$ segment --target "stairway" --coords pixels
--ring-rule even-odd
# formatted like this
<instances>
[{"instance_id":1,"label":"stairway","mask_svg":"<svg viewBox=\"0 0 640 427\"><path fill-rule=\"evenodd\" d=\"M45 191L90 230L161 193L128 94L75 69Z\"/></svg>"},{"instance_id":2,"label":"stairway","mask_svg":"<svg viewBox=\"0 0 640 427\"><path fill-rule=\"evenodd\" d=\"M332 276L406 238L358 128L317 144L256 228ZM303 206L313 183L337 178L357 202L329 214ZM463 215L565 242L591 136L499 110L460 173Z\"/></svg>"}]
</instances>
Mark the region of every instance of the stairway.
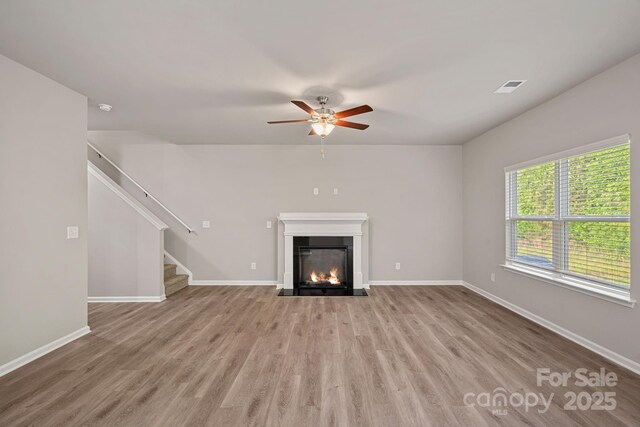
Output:
<instances>
[{"instance_id":1,"label":"stairway","mask_svg":"<svg viewBox=\"0 0 640 427\"><path fill-rule=\"evenodd\" d=\"M185 274L177 274L176 272L177 266L174 264L164 264L164 276L165 296L167 297L187 287L189 282L188 283L189 276Z\"/></svg>"}]
</instances>

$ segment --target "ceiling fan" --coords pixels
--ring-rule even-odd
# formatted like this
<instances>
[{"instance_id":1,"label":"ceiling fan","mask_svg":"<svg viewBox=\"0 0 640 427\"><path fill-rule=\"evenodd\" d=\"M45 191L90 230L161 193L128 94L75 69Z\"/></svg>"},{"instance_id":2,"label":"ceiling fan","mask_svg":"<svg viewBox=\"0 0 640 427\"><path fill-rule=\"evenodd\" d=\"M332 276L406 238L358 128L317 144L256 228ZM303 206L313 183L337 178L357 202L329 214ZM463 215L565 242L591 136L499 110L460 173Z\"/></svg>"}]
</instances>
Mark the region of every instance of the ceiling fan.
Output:
<instances>
[{"instance_id":1,"label":"ceiling fan","mask_svg":"<svg viewBox=\"0 0 640 427\"><path fill-rule=\"evenodd\" d=\"M303 101L293 100L291 102L312 116L308 119L296 120L274 121L266 122L270 124L295 123L302 122L310 122L312 128L308 135L317 135L323 138L331 133L335 126L339 126L344 127L361 130L367 129L369 125L342 120L343 118L374 111L370 106L364 105L339 112L333 110L325 107L328 101L328 96L319 96L316 98L321 108L314 109Z\"/></svg>"}]
</instances>

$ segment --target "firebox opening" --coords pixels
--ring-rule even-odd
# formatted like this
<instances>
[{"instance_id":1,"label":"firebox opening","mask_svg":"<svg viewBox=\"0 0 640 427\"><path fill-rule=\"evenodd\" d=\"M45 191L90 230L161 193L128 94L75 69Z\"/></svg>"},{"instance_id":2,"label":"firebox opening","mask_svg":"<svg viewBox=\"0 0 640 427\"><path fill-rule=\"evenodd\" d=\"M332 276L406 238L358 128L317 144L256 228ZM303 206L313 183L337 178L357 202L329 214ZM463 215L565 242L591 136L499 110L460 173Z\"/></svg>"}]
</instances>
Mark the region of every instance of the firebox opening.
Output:
<instances>
[{"instance_id":1,"label":"firebox opening","mask_svg":"<svg viewBox=\"0 0 640 427\"><path fill-rule=\"evenodd\" d=\"M294 289L311 292L319 290L324 293L333 290L341 290L345 291L353 289L353 248L352 237L308 236L304 237L294 237Z\"/></svg>"},{"instance_id":2,"label":"firebox opening","mask_svg":"<svg viewBox=\"0 0 640 427\"><path fill-rule=\"evenodd\" d=\"M323 286L336 287L347 287L346 277L348 253L348 247L317 247L300 246L299 251L300 275L300 286L315 287Z\"/></svg>"}]
</instances>

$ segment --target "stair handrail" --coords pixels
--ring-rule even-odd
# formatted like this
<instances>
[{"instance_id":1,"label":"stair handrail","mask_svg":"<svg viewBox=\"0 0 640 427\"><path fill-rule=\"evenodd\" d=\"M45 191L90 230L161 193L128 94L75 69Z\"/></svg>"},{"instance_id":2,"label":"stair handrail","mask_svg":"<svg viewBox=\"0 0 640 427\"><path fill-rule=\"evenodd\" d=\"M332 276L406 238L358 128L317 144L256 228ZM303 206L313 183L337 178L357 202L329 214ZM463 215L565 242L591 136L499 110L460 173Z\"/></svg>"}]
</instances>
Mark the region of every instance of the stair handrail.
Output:
<instances>
[{"instance_id":1,"label":"stair handrail","mask_svg":"<svg viewBox=\"0 0 640 427\"><path fill-rule=\"evenodd\" d=\"M124 176L143 192L147 198L149 198L162 208L183 226L187 229L190 234L193 233L195 234L195 230L192 228L182 220L155 197L150 193L135 180L119 167L110 159L92 144L90 140L86 144L98 154L99 158L106 160L109 164L115 168L118 172Z\"/></svg>"}]
</instances>

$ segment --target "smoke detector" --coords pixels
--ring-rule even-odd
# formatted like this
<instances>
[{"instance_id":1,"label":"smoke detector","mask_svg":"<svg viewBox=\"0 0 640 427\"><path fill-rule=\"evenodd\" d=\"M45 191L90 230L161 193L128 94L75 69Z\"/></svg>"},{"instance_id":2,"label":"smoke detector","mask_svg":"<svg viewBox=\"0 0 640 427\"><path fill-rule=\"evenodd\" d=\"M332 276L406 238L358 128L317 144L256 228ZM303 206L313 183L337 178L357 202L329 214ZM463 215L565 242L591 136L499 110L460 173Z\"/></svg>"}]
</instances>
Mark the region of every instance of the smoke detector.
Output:
<instances>
[{"instance_id":1,"label":"smoke detector","mask_svg":"<svg viewBox=\"0 0 640 427\"><path fill-rule=\"evenodd\" d=\"M494 91L494 93L501 94L506 94L511 93L524 84L527 80L509 80L500 87Z\"/></svg>"},{"instance_id":2,"label":"smoke detector","mask_svg":"<svg viewBox=\"0 0 640 427\"><path fill-rule=\"evenodd\" d=\"M100 104L98 104L98 108L102 111L107 112L111 111L113 107L111 105L102 103Z\"/></svg>"}]
</instances>

